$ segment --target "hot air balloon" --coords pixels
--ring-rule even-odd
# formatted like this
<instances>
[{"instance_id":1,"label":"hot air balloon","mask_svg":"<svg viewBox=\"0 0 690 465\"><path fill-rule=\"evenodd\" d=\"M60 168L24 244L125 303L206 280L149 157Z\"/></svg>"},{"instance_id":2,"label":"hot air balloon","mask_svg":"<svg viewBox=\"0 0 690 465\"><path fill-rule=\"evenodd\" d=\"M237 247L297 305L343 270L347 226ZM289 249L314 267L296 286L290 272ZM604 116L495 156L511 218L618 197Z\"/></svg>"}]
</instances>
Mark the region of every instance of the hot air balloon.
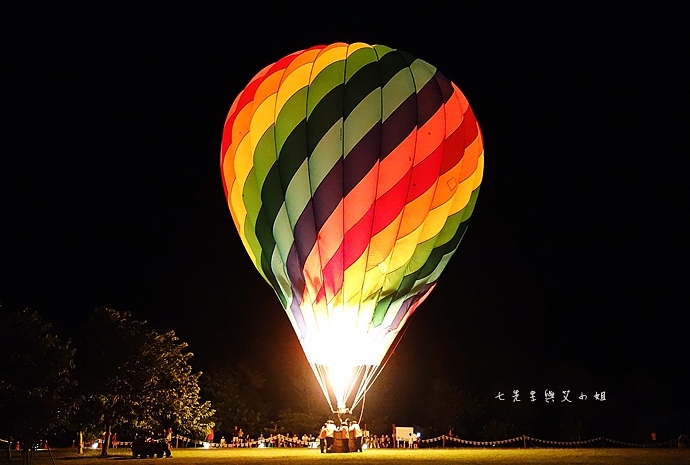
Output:
<instances>
[{"instance_id":1,"label":"hot air balloon","mask_svg":"<svg viewBox=\"0 0 690 465\"><path fill-rule=\"evenodd\" d=\"M381 45L334 43L297 51L262 69L235 99L224 126L221 150L221 169L226 198L238 233L257 270L276 292L333 412L348 412L358 405L385 363L384 359L417 306L429 295L460 242L476 201L483 171L483 143L479 127L467 101L456 85L431 65L407 53Z\"/></svg>"}]
</instances>

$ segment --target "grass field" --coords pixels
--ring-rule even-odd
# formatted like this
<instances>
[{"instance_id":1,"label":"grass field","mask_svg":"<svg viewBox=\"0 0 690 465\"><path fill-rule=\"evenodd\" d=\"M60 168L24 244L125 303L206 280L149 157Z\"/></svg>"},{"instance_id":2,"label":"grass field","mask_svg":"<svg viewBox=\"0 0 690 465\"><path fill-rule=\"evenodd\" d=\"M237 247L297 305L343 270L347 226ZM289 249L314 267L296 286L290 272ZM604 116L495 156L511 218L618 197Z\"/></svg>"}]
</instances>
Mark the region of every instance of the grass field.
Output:
<instances>
[{"instance_id":1,"label":"grass field","mask_svg":"<svg viewBox=\"0 0 690 465\"><path fill-rule=\"evenodd\" d=\"M33 464L42 465L55 463L59 465L115 465L125 463L171 465L181 464L192 465L237 464L241 465L264 464L278 465L356 463L383 465L403 465L407 463L424 463L437 465L462 463L468 465L527 464L597 465L602 464L627 465L647 464L652 465L690 465L690 449L466 449L380 449L366 450L362 453L338 454L321 454L316 449L269 448L263 449L174 449L172 458L133 459L124 449L115 451L106 459L98 457L97 451L90 451L84 456L75 455L74 449L53 450L52 455L47 451L37 451ZM21 457L15 453L11 464L21 464Z\"/></svg>"}]
</instances>

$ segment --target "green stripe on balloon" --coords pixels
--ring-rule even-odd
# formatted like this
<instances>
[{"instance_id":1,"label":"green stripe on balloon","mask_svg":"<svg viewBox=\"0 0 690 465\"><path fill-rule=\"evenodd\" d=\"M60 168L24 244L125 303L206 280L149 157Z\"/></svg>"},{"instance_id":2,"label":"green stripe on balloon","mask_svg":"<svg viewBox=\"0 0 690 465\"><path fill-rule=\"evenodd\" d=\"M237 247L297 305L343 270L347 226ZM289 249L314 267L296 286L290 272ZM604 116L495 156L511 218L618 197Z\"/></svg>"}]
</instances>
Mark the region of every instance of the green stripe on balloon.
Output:
<instances>
[{"instance_id":1,"label":"green stripe on balloon","mask_svg":"<svg viewBox=\"0 0 690 465\"><path fill-rule=\"evenodd\" d=\"M341 84L332 89L316 103L307 120L307 153L310 155L319 144L325 136L338 121L342 119L343 115L343 104L344 86ZM308 102L312 104L312 87L309 88L308 98Z\"/></svg>"},{"instance_id":2,"label":"green stripe on balloon","mask_svg":"<svg viewBox=\"0 0 690 465\"><path fill-rule=\"evenodd\" d=\"M344 83L345 61L339 60L328 65L323 70L313 77L308 89L308 94L307 117L312 118L312 113L318 105L323 106L323 101L328 99L328 95L338 88L342 88Z\"/></svg>"}]
</instances>

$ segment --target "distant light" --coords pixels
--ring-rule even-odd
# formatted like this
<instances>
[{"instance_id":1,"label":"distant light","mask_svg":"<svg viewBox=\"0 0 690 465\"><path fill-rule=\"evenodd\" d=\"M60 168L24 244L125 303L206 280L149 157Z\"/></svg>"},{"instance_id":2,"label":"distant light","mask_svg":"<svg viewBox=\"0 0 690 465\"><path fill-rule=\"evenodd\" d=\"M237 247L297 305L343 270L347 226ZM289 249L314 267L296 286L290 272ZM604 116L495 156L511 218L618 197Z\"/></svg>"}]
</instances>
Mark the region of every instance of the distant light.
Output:
<instances>
[{"instance_id":1,"label":"distant light","mask_svg":"<svg viewBox=\"0 0 690 465\"><path fill-rule=\"evenodd\" d=\"M416 433L416 434L419 439L421 437L421 433L419 432Z\"/></svg>"},{"instance_id":2,"label":"distant light","mask_svg":"<svg viewBox=\"0 0 690 465\"><path fill-rule=\"evenodd\" d=\"M98 449L99 444L98 442L94 442L91 447L93 448L91 449Z\"/></svg>"},{"instance_id":3,"label":"distant light","mask_svg":"<svg viewBox=\"0 0 690 465\"><path fill-rule=\"evenodd\" d=\"M203 447L208 449L209 447L210 449L210 443L206 442L204 442L203 445Z\"/></svg>"}]
</instances>

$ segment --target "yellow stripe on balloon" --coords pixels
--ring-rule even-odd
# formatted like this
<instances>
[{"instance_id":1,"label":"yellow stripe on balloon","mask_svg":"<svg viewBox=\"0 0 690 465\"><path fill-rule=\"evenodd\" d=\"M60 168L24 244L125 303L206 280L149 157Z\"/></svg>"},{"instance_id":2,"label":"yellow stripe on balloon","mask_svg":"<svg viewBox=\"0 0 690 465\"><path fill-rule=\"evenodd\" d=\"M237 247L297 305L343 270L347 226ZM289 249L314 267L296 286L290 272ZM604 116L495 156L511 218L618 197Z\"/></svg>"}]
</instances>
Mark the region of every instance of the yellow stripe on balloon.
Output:
<instances>
[{"instance_id":1,"label":"yellow stripe on balloon","mask_svg":"<svg viewBox=\"0 0 690 465\"><path fill-rule=\"evenodd\" d=\"M235 182L232 187L231 196L231 201L235 208L235 212L240 228L239 232L240 236L244 236L244 224L247 211L242 198L242 193L245 182L253 165L252 155L249 137L245 137L239 142L235 154L234 163L236 177Z\"/></svg>"},{"instance_id":2,"label":"yellow stripe on balloon","mask_svg":"<svg viewBox=\"0 0 690 465\"><path fill-rule=\"evenodd\" d=\"M344 271L344 280L343 284L344 292L344 298L346 302L358 297L357 296L361 293L364 276L366 269L368 246L364 252L349 268Z\"/></svg>"},{"instance_id":3,"label":"yellow stripe on balloon","mask_svg":"<svg viewBox=\"0 0 690 465\"><path fill-rule=\"evenodd\" d=\"M277 99L275 94L271 94L260 104L256 108L250 125L251 143L251 151L254 155L258 144L263 136L274 124L274 111L276 99ZM275 160L275 151L271 151L265 154L264 153L260 154L261 157L270 156ZM270 164L270 160L264 162L264 164ZM260 181L260 185L264 182Z\"/></svg>"},{"instance_id":4,"label":"yellow stripe on balloon","mask_svg":"<svg viewBox=\"0 0 690 465\"><path fill-rule=\"evenodd\" d=\"M313 64L312 72L310 77L309 84L313 82L315 77L327 67L338 61L342 61L346 59L347 55L347 44L341 43L337 43L324 48L321 51L315 60Z\"/></svg>"},{"instance_id":5,"label":"yellow stripe on balloon","mask_svg":"<svg viewBox=\"0 0 690 465\"><path fill-rule=\"evenodd\" d=\"M301 89L307 87L309 83L314 59L318 54L320 50L312 50L299 56L289 65L284 74L278 92L278 99L276 105L276 115L278 115L288 100Z\"/></svg>"},{"instance_id":6,"label":"yellow stripe on balloon","mask_svg":"<svg viewBox=\"0 0 690 465\"><path fill-rule=\"evenodd\" d=\"M434 193L434 184L427 191L412 201L406 204L403 213L402 221L398 235L398 237L406 236L410 234L415 230L423 223L432 201Z\"/></svg>"},{"instance_id":7,"label":"yellow stripe on balloon","mask_svg":"<svg viewBox=\"0 0 690 465\"><path fill-rule=\"evenodd\" d=\"M397 270L406 265L412 256L417 245L422 231L423 225L420 225L419 227L397 240L392 253L389 268L391 272Z\"/></svg>"}]
</instances>

